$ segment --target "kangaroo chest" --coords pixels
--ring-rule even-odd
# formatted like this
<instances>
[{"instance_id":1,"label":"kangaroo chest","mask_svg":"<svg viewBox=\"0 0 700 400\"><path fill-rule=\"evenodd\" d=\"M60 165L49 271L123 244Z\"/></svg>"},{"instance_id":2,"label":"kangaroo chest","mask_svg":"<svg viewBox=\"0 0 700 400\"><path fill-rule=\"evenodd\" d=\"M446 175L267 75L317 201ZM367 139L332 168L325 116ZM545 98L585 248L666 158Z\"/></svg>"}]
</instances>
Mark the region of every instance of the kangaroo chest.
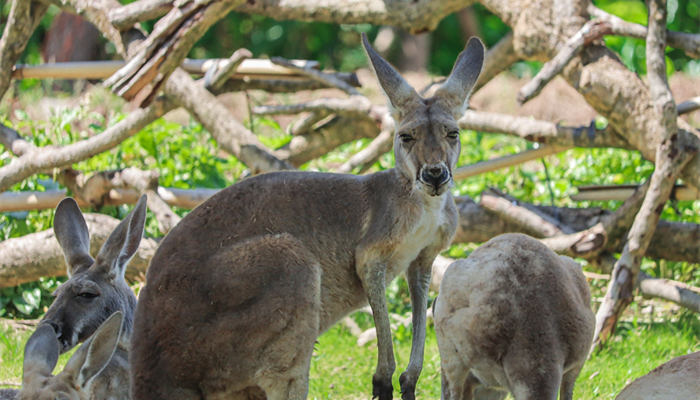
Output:
<instances>
[{"instance_id":1,"label":"kangaroo chest","mask_svg":"<svg viewBox=\"0 0 700 400\"><path fill-rule=\"evenodd\" d=\"M433 207L423 209L417 221L407 227L405 234L400 238L391 258L387 272L387 277L389 281L407 269L411 262L416 259L421 251L427 247L436 245L439 247L442 237L441 229L446 221L445 213L442 207Z\"/></svg>"}]
</instances>

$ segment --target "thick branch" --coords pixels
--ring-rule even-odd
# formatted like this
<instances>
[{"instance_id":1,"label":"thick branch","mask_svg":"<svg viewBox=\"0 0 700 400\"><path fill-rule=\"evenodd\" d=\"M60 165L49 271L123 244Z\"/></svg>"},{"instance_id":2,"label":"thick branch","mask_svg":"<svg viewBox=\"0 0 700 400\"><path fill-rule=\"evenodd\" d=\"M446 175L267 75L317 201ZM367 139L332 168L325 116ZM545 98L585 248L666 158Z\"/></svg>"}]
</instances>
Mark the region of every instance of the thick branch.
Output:
<instances>
[{"instance_id":1,"label":"thick branch","mask_svg":"<svg viewBox=\"0 0 700 400\"><path fill-rule=\"evenodd\" d=\"M598 20L591 20L585 24L581 29L566 42L554 58L546 62L542 68L531 81L522 87L518 92L517 99L521 105L536 96L551 79L561 72L564 68L581 50L585 46L605 35L611 32L610 24L606 22Z\"/></svg>"},{"instance_id":2,"label":"thick branch","mask_svg":"<svg viewBox=\"0 0 700 400\"><path fill-rule=\"evenodd\" d=\"M638 285L641 291L644 296L656 297L671 301L700 314L700 289L690 286L680 282L664 279L660 279L654 278L643 272L640 272Z\"/></svg>"},{"instance_id":3,"label":"thick branch","mask_svg":"<svg viewBox=\"0 0 700 400\"><path fill-rule=\"evenodd\" d=\"M511 223L518 225L532 234L538 237L549 237L558 235L562 235L565 233L558 224L556 220L543 213L541 213L519 204L516 200L493 188L482 193L481 198L480 205L486 209L496 214L503 219Z\"/></svg>"},{"instance_id":4,"label":"thick branch","mask_svg":"<svg viewBox=\"0 0 700 400\"><path fill-rule=\"evenodd\" d=\"M16 286L22 283L35 281L44 276L63 276L66 272L63 254L59 246L52 229L34 233L17 238L12 238L0 242L0 288ZM109 235L120 221L112 217L101 214L84 214L90 234L92 255L95 255ZM144 274L149 262L157 247L157 243L153 239L143 238L138 250L128 266L127 277L133 279Z\"/></svg>"},{"instance_id":5,"label":"thick branch","mask_svg":"<svg viewBox=\"0 0 700 400\"><path fill-rule=\"evenodd\" d=\"M222 18L236 6L241 4L244 0L233 0L205 1L185 0L176 3L177 7L172 9L156 23L153 30L129 58L129 62L106 81L105 85L111 87L114 92L128 100L135 100L140 106L148 105L171 74L182 62L196 41L217 21Z\"/></svg>"},{"instance_id":6,"label":"thick branch","mask_svg":"<svg viewBox=\"0 0 700 400\"><path fill-rule=\"evenodd\" d=\"M697 238L700 233L700 224L673 222L660 220L645 256L652 258L696 263L700 261L700 246L697 246ZM460 217L457 231L453 243L480 243L500 234L510 232L518 232L527 233L531 230L524 230L521 226L507 221L484 208L467 196L456 198L458 210ZM609 218L615 218L613 213L604 210L593 209L564 208L544 206L537 206L518 201L521 206L525 205L553 217L576 232L583 232L590 228L602 223ZM622 251L622 244L617 240L607 240L600 251L617 252ZM593 253L583 253L583 258L596 257ZM611 230L610 237L618 234Z\"/></svg>"},{"instance_id":7,"label":"thick branch","mask_svg":"<svg viewBox=\"0 0 700 400\"><path fill-rule=\"evenodd\" d=\"M352 86L341 80L336 78L333 74L325 73L314 68L304 67L300 67L286 59L279 57L274 57L270 59L275 64L284 66L293 70L297 71L301 74L330 87L334 87L352 96L356 96L361 94Z\"/></svg>"},{"instance_id":8,"label":"thick branch","mask_svg":"<svg viewBox=\"0 0 700 400\"><path fill-rule=\"evenodd\" d=\"M474 89L475 92L482 87L502 71L506 70L514 63L520 59L513 48L513 33L509 32L487 51L484 58L484 63L480 74Z\"/></svg>"},{"instance_id":9,"label":"thick branch","mask_svg":"<svg viewBox=\"0 0 700 400\"><path fill-rule=\"evenodd\" d=\"M277 156L295 166L299 166L321 156L345 143L365 137L374 138L380 133L379 125L373 117L365 114L360 118L337 115L313 130L302 135L294 136L289 143L274 152Z\"/></svg>"},{"instance_id":10,"label":"thick branch","mask_svg":"<svg viewBox=\"0 0 700 400\"><path fill-rule=\"evenodd\" d=\"M130 28L137 23L157 18L165 14L171 9L173 4L172 0L139 0L132 3L121 6L110 10L108 14L109 21L120 31Z\"/></svg>"},{"instance_id":11,"label":"thick branch","mask_svg":"<svg viewBox=\"0 0 700 400\"><path fill-rule=\"evenodd\" d=\"M646 38L647 34L647 28L641 25L625 21L618 17L608 13L591 4L587 7L590 15L598 19L604 20L610 24L612 29L612 33L616 35L627 36L639 38ZM682 49L689 57L700 58L700 34L695 34L671 31L667 31L668 46Z\"/></svg>"},{"instance_id":12,"label":"thick branch","mask_svg":"<svg viewBox=\"0 0 700 400\"><path fill-rule=\"evenodd\" d=\"M46 5L27 0L13 0L5 27L0 40L0 99L3 97L9 86L14 65L22 54L31 36L47 9Z\"/></svg>"},{"instance_id":13,"label":"thick branch","mask_svg":"<svg viewBox=\"0 0 700 400\"><path fill-rule=\"evenodd\" d=\"M332 98L322 98L303 103L283 105L266 105L254 107L252 111L256 114L263 115L297 114L304 112L322 112L328 114L332 113L346 115L352 117L366 117L373 107L369 100L365 97L357 94L346 99Z\"/></svg>"},{"instance_id":14,"label":"thick branch","mask_svg":"<svg viewBox=\"0 0 700 400\"><path fill-rule=\"evenodd\" d=\"M417 0L413 1L397 0L361 0L314 2L303 0L258 0L253 2L247 2L235 9L239 12L262 15L280 20L299 20L349 24L366 23L377 25L389 25L403 28L413 33L417 33L434 30L442 19L448 15L472 4L472 0Z\"/></svg>"},{"instance_id":15,"label":"thick branch","mask_svg":"<svg viewBox=\"0 0 700 400\"><path fill-rule=\"evenodd\" d=\"M4 191L12 185L19 182L36 173L66 166L93 156L117 146L121 142L139 131L172 108L170 104L162 99L158 99L152 105L147 108L133 111L123 120L99 134L83 141L62 147L55 148L49 147L41 148L25 153L19 158L13 159L11 163L0 168L0 191Z\"/></svg>"},{"instance_id":16,"label":"thick branch","mask_svg":"<svg viewBox=\"0 0 700 400\"><path fill-rule=\"evenodd\" d=\"M698 149L684 140L677 132L676 119L676 109L666 81L665 68L663 64L665 41L666 6L664 0L648 0L649 20L647 36L647 65L649 82L654 101L654 110L658 119L656 131L663 139L656 152L656 168L650 180L650 185L641 207L634 220L621 255L614 268L611 281L602 304L597 313L594 346L604 342L614 332L617 321L622 312L632 300L640 268L641 259L645 254L660 217L664 205L668 199L676 179L684 165L697 153Z\"/></svg>"},{"instance_id":17,"label":"thick branch","mask_svg":"<svg viewBox=\"0 0 700 400\"><path fill-rule=\"evenodd\" d=\"M223 104L212 94L183 71L178 69L172 75L165 84L165 93L191 112L213 136L221 147L247 165L253 174L277 170L294 169L291 165L279 159L268 149L263 145L255 135L235 120Z\"/></svg>"},{"instance_id":18,"label":"thick branch","mask_svg":"<svg viewBox=\"0 0 700 400\"><path fill-rule=\"evenodd\" d=\"M62 199L68 195L66 190L50 190L42 192L6 192L0 193L0 212L28 211L33 210L52 209L56 207ZM208 189L204 188L190 189L167 188L160 186L156 189L158 194L168 205L184 208L192 209L216 193L219 189ZM114 188L107 191L106 195L102 200L102 205L112 205L135 204L139 197L139 191L129 188ZM92 204L76 196L76 200L80 207L92 206Z\"/></svg>"},{"instance_id":19,"label":"thick branch","mask_svg":"<svg viewBox=\"0 0 700 400\"><path fill-rule=\"evenodd\" d=\"M576 127L559 125L552 122L537 120L525 117L520 117L497 113L483 112L468 110L458 121L460 128L485 132L504 133L518 136L530 141L565 147L607 147L630 148L630 144L609 128L597 129L593 123L587 127L581 126Z\"/></svg>"}]
</instances>

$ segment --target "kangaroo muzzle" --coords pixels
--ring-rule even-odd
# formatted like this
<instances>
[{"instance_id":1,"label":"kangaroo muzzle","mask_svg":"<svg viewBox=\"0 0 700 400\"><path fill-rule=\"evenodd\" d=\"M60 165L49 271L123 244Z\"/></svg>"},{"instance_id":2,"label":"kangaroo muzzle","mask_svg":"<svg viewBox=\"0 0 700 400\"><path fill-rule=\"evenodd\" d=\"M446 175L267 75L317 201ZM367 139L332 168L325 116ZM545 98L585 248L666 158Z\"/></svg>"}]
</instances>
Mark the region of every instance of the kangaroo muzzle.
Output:
<instances>
[{"instance_id":1,"label":"kangaroo muzzle","mask_svg":"<svg viewBox=\"0 0 700 400\"><path fill-rule=\"evenodd\" d=\"M449 182L450 178L450 173L448 169L444 164L440 163L440 164L427 165L423 167L419 175L422 182L431 186L435 189L437 189Z\"/></svg>"}]
</instances>

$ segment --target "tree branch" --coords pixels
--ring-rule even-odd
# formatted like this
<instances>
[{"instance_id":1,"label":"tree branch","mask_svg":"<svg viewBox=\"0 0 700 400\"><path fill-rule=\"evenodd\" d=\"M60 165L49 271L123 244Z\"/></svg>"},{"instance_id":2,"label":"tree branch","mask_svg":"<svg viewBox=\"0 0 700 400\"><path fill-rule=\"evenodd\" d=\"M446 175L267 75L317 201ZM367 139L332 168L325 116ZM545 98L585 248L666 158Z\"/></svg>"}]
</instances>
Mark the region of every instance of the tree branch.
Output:
<instances>
[{"instance_id":1,"label":"tree branch","mask_svg":"<svg viewBox=\"0 0 700 400\"><path fill-rule=\"evenodd\" d=\"M116 8L110 10L108 14L109 21L120 31L127 29L138 23L158 18L167 13L173 7L173 0L139 0L132 3Z\"/></svg>"},{"instance_id":2,"label":"tree branch","mask_svg":"<svg viewBox=\"0 0 700 400\"><path fill-rule=\"evenodd\" d=\"M11 238L0 242L0 288L16 286L23 283L35 281L44 276L64 276L66 272L63 254L51 228L44 231L30 234L17 238ZM95 255L109 235L120 221L115 218L101 214L93 214L87 213L85 217L90 235L92 254ZM156 250L157 244L154 239L143 238L135 255L129 264L127 270L127 276L130 280L144 275L149 262Z\"/></svg>"},{"instance_id":3,"label":"tree branch","mask_svg":"<svg viewBox=\"0 0 700 400\"><path fill-rule=\"evenodd\" d=\"M252 2L247 2L235 9L239 12L262 15L279 20L299 20L349 24L366 23L377 25L389 25L399 27L407 30L414 34L434 30L442 19L448 15L472 4L473 0L417 0L408 2L403 0L367 0L333 1L320 3L303 0L260 0Z\"/></svg>"},{"instance_id":4,"label":"tree branch","mask_svg":"<svg viewBox=\"0 0 700 400\"><path fill-rule=\"evenodd\" d=\"M50 147L36 148L32 151L26 152L19 158L13 159L11 163L0 168L0 191L4 191L12 185L19 182L36 173L66 166L93 156L112 148L136 133L171 109L172 105L162 99L157 99L152 105L144 109L134 110L123 120L99 134L88 139L62 147ZM6 127L2 132L8 132Z\"/></svg>"},{"instance_id":5,"label":"tree branch","mask_svg":"<svg viewBox=\"0 0 700 400\"><path fill-rule=\"evenodd\" d=\"M30 38L46 11L48 7L43 4L28 0L13 0L0 42L0 100L2 98L9 87L10 82L14 65L22 54Z\"/></svg>"},{"instance_id":6,"label":"tree branch","mask_svg":"<svg viewBox=\"0 0 700 400\"><path fill-rule=\"evenodd\" d=\"M624 36L628 36L642 39L647 37L647 28L641 25L625 21L618 17L608 13L598 8L591 3L587 10L590 15L598 19L608 22L612 29L612 34ZM700 58L700 34L694 34L667 30L668 45L683 50L689 57Z\"/></svg>"},{"instance_id":7,"label":"tree branch","mask_svg":"<svg viewBox=\"0 0 700 400\"><path fill-rule=\"evenodd\" d=\"M300 67L286 59L279 57L272 57L271 60L275 64L284 66L293 70L297 71L301 74L330 87L334 87L352 96L359 96L360 94L355 88L342 80L338 79L332 74L326 73L313 68L305 67Z\"/></svg>"},{"instance_id":8,"label":"tree branch","mask_svg":"<svg viewBox=\"0 0 700 400\"><path fill-rule=\"evenodd\" d=\"M178 68L167 81L164 88L167 95L171 97L190 112L212 135L223 149L233 155L249 167L253 174L277 170L294 169L291 165L279 159L268 149L263 145L255 135L235 120L223 104L200 84L196 82L186 73Z\"/></svg>"},{"instance_id":9,"label":"tree branch","mask_svg":"<svg viewBox=\"0 0 700 400\"><path fill-rule=\"evenodd\" d=\"M530 118L514 116L504 114L467 110L458 122L461 129L470 129L485 132L504 133L520 137L529 141L565 147L607 147L630 148L630 144L609 127L602 129L597 129L593 122L588 126L565 126L546 121L534 120Z\"/></svg>"},{"instance_id":10,"label":"tree branch","mask_svg":"<svg viewBox=\"0 0 700 400\"><path fill-rule=\"evenodd\" d=\"M130 56L127 64L103 83L114 91L114 92L128 100L134 100L137 104L144 106L148 105L171 74L182 62L196 41L217 21L222 18L235 7L241 4L244 0L182 0L158 21L149 35Z\"/></svg>"},{"instance_id":11,"label":"tree branch","mask_svg":"<svg viewBox=\"0 0 700 400\"><path fill-rule=\"evenodd\" d=\"M656 167L650 180L650 185L640 209L636 216L628 234L626 243L619 259L615 264L609 286L603 301L597 313L594 341L594 347L604 342L614 332L617 321L620 315L633 299L633 291L637 282L641 261L650 243L664 205L668 199L672 188L683 166L697 153L698 149L686 141L678 134L676 109L666 81L664 54L666 30L666 6L664 0L648 0L649 18L647 37L647 62L648 78L654 102L654 110L658 118L656 131L663 139L656 152Z\"/></svg>"},{"instance_id":12,"label":"tree branch","mask_svg":"<svg viewBox=\"0 0 700 400\"><path fill-rule=\"evenodd\" d=\"M611 28L609 23L599 20L590 20L583 27L564 44L555 57L545 63L541 70L537 73L535 77L520 89L517 96L517 101L521 105L536 96L551 79L561 72L564 68L581 50L585 46L607 34L611 33Z\"/></svg>"}]
</instances>

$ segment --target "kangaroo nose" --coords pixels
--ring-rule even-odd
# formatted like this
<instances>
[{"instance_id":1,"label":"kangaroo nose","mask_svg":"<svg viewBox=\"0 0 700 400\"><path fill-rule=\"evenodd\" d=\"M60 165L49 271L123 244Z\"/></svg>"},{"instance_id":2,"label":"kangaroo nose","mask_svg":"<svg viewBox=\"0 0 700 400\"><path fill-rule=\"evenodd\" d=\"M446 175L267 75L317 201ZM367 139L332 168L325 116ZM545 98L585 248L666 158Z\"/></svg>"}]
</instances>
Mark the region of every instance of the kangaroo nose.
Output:
<instances>
[{"instance_id":1,"label":"kangaroo nose","mask_svg":"<svg viewBox=\"0 0 700 400\"><path fill-rule=\"evenodd\" d=\"M447 181L449 177L447 169L440 165L434 166L425 167L421 173L421 177L423 181L437 187L441 184Z\"/></svg>"}]
</instances>

